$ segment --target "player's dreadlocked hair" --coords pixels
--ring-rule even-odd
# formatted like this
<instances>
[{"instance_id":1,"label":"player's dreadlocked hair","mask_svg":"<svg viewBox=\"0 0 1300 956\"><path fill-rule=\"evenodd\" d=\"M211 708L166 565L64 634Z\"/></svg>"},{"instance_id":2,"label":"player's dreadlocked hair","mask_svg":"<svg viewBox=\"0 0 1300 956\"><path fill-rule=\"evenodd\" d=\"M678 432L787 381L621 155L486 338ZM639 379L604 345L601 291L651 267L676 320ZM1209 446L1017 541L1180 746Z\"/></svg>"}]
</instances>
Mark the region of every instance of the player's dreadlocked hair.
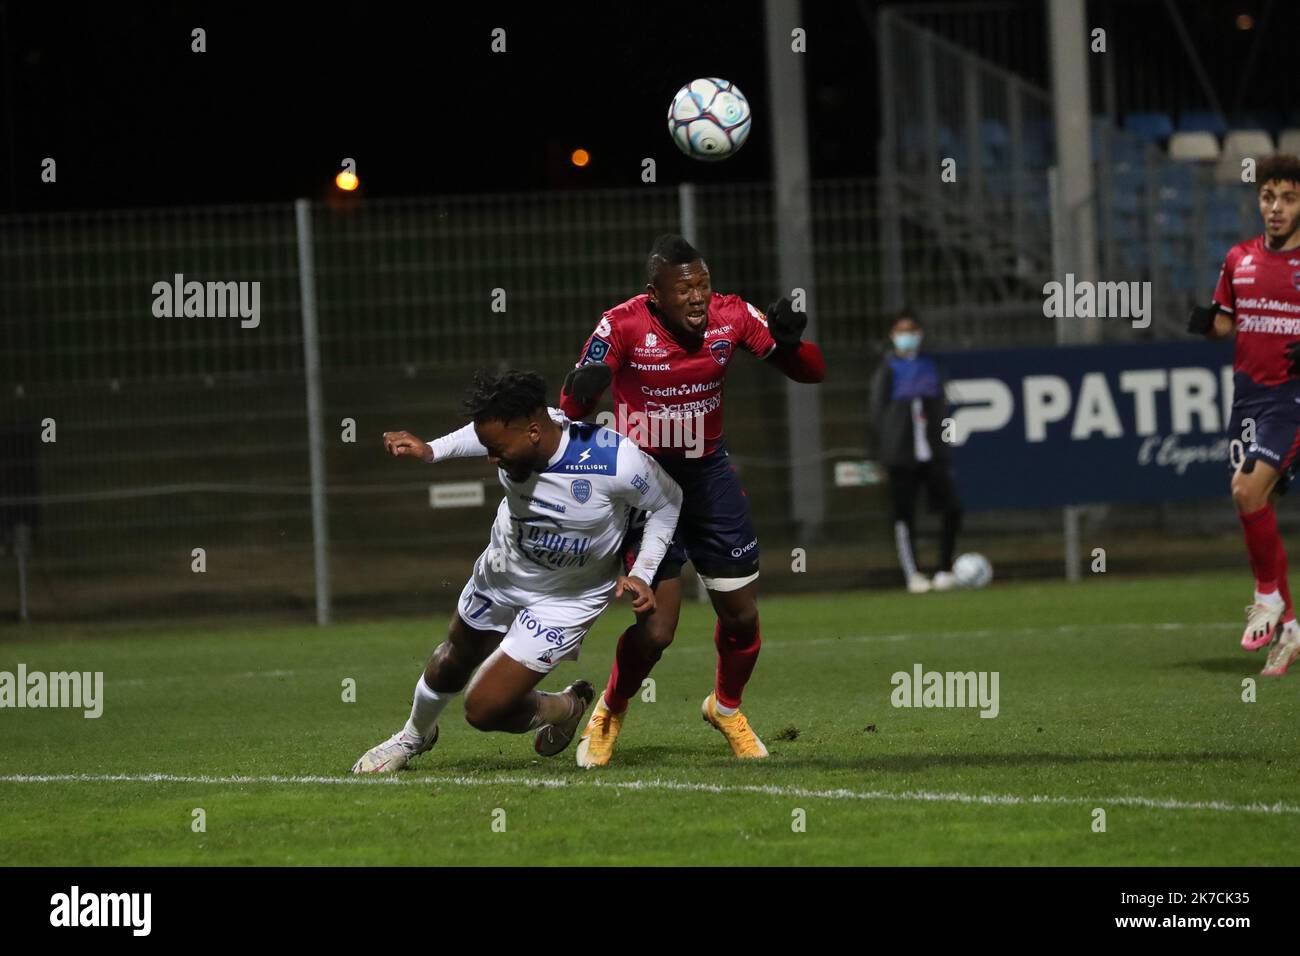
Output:
<instances>
[{"instance_id":1,"label":"player's dreadlocked hair","mask_svg":"<svg viewBox=\"0 0 1300 956\"><path fill-rule=\"evenodd\" d=\"M474 423L492 421L508 422L530 417L546 404L546 383L542 376L534 372L512 369L495 378L481 373L475 374L474 384L468 392L464 401L465 412Z\"/></svg>"},{"instance_id":2,"label":"player's dreadlocked hair","mask_svg":"<svg viewBox=\"0 0 1300 956\"><path fill-rule=\"evenodd\" d=\"M656 239L647 260L647 282L654 285L661 269L669 265L684 265L700 259L701 255L684 237L674 234L663 234Z\"/></svg>"},{"instance_id":3,"label":"player's dreadlocked hair","mask_svg":"<svg viewBox=\"0 0 1300 956\"><path fill-rule=\"evenodd\" d=\"M1265 158L1259 162L1256 171L1256 183L1260 189L1269 181L1290 182L1300 186L1300 159L1294 155L1281 153L1276 153Z\"/></svg>"}]
</instances>

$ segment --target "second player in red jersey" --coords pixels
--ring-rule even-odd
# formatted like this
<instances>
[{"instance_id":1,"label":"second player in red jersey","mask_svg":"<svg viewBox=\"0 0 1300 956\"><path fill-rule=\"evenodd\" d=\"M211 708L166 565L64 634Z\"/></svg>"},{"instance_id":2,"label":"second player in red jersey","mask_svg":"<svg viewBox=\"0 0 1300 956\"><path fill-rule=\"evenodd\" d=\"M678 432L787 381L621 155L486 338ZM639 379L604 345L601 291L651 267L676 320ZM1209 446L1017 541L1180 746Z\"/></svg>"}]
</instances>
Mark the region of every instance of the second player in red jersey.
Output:
<instances>
[{"instance_id":1,"label":"second player in red jersey","mask_svg":"<svg viewBox=\"0 0 1300 956\"><path fill-rule=\"evenodd\" d=\"M1216 338L1235 337L1232 416L1229 430L1236 466L1230 485L1256 584L1240 646L1251 652L1273 644L1262 674L1279 677L1300 653L1300 634L1287 581L1287 559L1276 520L1275 503L1295 473L1300 442L1300 158L1281 154L1265 158L1257 166L1258 198L1265 234L1234 246L1226 255L1211 307L1193 309L1188 330Z\"/></svg>"}]
</instances>

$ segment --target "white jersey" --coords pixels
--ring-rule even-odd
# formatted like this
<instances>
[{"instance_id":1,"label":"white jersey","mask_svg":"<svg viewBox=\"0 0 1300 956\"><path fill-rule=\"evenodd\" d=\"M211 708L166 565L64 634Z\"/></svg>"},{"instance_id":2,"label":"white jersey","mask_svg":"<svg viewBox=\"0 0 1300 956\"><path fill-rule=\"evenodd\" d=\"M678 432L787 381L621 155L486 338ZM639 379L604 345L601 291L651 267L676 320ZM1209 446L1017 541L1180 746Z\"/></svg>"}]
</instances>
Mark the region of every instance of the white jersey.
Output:
<instances>
[{"instance_id":1,"label":"white jersey","mask_svg":"<svg viewBox=\"0 0 1300 956\"><path fill-rule=\"evenodd\" d=\"M490 545L476 569L491 587L524 593L581 595L611 592L622 567L622 545L632 511L648 511L641 547L630 573L650 584L671 542L679 515L683 492L652 458L618 433L598 425L569 421L560 410L552 408L549 415L565 427L558 448L545 468L516 483L501 470L498 477L505 492L492 528ZM471 424L429 443L436 460L487 455Z\"/></svg>"}]
</instances>

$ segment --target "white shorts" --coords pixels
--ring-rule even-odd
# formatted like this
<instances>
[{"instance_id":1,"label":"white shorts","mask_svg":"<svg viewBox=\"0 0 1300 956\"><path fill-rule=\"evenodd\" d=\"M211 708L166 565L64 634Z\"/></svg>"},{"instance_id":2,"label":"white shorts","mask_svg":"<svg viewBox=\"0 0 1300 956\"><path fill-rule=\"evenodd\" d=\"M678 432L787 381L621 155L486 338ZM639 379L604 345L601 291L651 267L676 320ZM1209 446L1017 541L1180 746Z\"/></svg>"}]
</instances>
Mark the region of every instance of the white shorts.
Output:
<instances>
[{"instance_id":1,"label":"white shorts","mask_svg":"<svg viewBox=\"0 0 1300 956\"><path fill-rule=\"evenodd\" d=\"M613 593L613 584L597 592L577 596L528 593L509 588L491 587L479 573L480 561L460 595L457 611L466 625L477 630L504 632L500 647L506 655L528 668L540 673L548 673L561 661L578 659L582 641L591 625L609 604Z\"/></svg>"}]
</instances>

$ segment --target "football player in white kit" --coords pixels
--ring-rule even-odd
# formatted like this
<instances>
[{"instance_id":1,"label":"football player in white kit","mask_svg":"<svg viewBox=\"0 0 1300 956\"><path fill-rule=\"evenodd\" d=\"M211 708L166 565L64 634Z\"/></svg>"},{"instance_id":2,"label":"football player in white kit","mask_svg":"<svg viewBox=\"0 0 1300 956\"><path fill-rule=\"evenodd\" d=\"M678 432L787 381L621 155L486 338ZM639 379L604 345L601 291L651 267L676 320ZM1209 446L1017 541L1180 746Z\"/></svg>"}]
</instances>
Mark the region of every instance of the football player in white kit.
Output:
<instances>
[{"instance_id":1,"label":"football player in white kit","mask_svg":"<svg viewBox=\"0 0 1300 956\"><path fill-rule=\"evenodd\" d=\"M410 718L402 730L365 753L352 768L355 773L394 772L437 743L439 714L453 697L465 690L465 719L478 730L516 733L535 731L535 750L546 757L562 752L572 738L595 692L587 681L576 681L560 693L540 692L534 688L559 661L576 659L585 633L612 600L629 590L635 613L654 609L651 581L672 540L683 496L678 484L632 442L602 426L570 422L559 409L547 408L545 381L536 373L511 371L492 379L479 378L464 405L472 423L429 444L404 431L384 433L385 448L394 456L433 462L448 458L484 456L497 467L505 493L492 528L489 546L478 558L463 591L446 640L434 650L416 687ZM623 540L633 512L648 512L639 554L628 574L622 574Z\"/></svg>"}]
</instances>

